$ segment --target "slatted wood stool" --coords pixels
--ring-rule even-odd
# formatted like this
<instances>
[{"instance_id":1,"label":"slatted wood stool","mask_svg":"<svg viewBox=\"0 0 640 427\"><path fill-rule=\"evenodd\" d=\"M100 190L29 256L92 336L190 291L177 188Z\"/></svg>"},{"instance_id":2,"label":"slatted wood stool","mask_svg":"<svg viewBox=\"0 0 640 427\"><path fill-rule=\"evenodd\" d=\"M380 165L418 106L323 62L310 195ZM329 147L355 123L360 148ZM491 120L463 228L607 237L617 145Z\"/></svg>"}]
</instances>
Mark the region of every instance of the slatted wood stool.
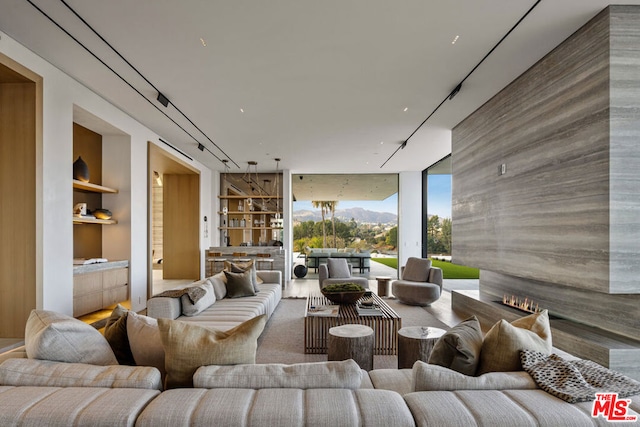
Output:
<instances>
[{"instance_id":1,"label":"slatted wood stool","mask_svg":"<svg viewBox=\"0 0 640 427\"><path fill-rule=\"evenodd\" d=\"M348 324L330 328L328 340L328 361L338 361L352 359L357 362L360 367L368 371L373 370L374 330L369 326L354 324Z\"/></svg>"},{"instance_id":2,"label":"slatted wood stool","mask_svg":"<svg viewBox=\"0 0 640 427\"><path fill-rule=\"evenodd\" d=\"M257 253L256 256L256 269L264 269L260 267L265 264L267 265L269 270L273 269L274 258L271 258L271 254L267 253Z\"/></svg>"},{"instance_id":3,"label":"slatted wood stool","mask_svg":"<svg viewBox=\"0 0 640 427\"><path fill-rule=\"evenodd\" d=\"M210 273L212 273L207 275L212 275L218 272L223 270L224 266L225 258L221 258L223 254L220 252L208 251L206 260L210 267Z\"/></svg>"}]
</instances>

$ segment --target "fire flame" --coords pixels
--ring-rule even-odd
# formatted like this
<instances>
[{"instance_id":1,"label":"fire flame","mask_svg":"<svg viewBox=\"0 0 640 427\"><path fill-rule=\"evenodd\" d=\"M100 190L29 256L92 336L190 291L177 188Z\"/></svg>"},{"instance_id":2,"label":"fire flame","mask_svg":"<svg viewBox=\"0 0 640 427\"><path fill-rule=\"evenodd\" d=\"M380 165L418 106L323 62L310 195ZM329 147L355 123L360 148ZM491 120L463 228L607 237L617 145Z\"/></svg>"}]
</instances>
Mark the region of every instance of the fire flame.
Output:
<instances>
[{"instance_id":1,"label":"fire flame","mask_svg":"<svg viewBox=\"0 0 640 427\"><path fill-rule=\"evenodd\" d=\"M523 299L514 295L509 296L505 294L503 297L502 303L509 306L528 312L532 313L536 313L541 311L538 303L531 300L527 297Z\"/></svg>"}]
</instances>

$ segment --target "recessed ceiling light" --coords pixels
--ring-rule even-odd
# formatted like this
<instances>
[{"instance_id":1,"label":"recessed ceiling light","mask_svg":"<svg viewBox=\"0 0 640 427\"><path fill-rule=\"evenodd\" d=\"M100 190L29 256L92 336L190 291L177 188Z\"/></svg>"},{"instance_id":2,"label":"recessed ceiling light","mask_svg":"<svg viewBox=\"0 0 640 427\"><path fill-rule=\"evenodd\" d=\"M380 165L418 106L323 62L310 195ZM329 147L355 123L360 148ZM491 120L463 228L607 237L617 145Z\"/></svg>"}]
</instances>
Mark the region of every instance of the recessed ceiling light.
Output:
<instances>
[{"instance_id":1,"label":"recessed ceiling light","mask_svg":"<svg viewBox=\"0 0 640 427\"><path fill-rule=\"evenodd\" d=\"M405 107L403 111L405 112L408 111L408 107Z\"/></svg>"},{"instance_id":2,"label":"recessed ceiling light","mask_svg":"<svg viewBox=\"0 0 640 427\"><path fill-rule=\"evenodd\" d=\"M383 145L384 143L384 141L381 141L380 144Z\"/></svg>"},{"instance_id":3,"label":"recessed ceiling light","mask_svg":"<svg viewBox=\"0 0 640 427\"><path fill-rule=\"evenodd\" d=\"M240 108L241 113L244 113L244 109L242 108Z\"/></svg>"},{"instance_id":4,"label":"recessed ceiling light","mask_svg":"<svg viewBox=\"0 0 640 427\"><path fill-rule=\"evenodd\" d=\"M451 44L455 44L458 40L459 39L459 35L456 35L451 43Z\"/></svg>"},{"instance_id":5,"label":"recessed ceiling light","mask_svg":"<svg viewBox=\"0 0 640 427\"><path fill-rule=\"evenodd\" d=\"M200 38L201 43L203 47L206 47L207 46L206 41L202 38Z\"/></svg>"}]
</instances>

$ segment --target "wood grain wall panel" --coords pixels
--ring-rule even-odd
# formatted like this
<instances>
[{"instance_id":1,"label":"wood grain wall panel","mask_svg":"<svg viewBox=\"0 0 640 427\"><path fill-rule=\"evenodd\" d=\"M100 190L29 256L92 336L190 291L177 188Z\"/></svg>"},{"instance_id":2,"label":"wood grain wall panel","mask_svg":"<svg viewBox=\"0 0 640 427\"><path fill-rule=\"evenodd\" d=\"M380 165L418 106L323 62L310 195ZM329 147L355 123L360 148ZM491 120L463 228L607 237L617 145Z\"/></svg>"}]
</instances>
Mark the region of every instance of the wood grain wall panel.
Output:
<instances>
[{"instance_id":1,"label":"wood grain wall panel","mask_svg":"<svg viewBox=\"0 0 640 427\"><path fill-rule=\"evenodd\" d=\"M610 169L618 157L632 163L638 161L638 147L633 145L634 132L622 131L621 144L610 150L610 128L616 124L610 118L618 108L610 108L609 83L610 65L609 10L606 9L470 116L454 128L452 136L453 204L453 255L456 262L509 275L600 292L614 292L623 289L612 285L615 274L624 274L627 279L617 278L616 283L626 282L631 276L630 262L624 262L611 278L610 247L637 259L638 167L616 180L610 180ZM612 234L609 200L621 195L612 196L611 185L625 188L634 193L635 200L617 208L620 215L628 215L620 232ZM630 237L611 243L609 238L636 231L635 243ZM498 176L498 166L506 163L506 175ZM637 95L634 103L626 113L637 112ZM622 152L620 156L613 154L617 148ZM634 286L625 286L627 292Z\"/></svg>"},{"instance_id":2,"label":"wood grain wall panel","mask_svg":"<svg viewBox=\"0 0 640 427\"><path fill-rule=\"evenodd\" d=\"M163 174L163 279L199 279L200 273L199 224L199 175L191 174L180 175L176 174Z\"/></svg>"},{"instance_id":3,"label":"wood grain wall panel","mask_svg":"<svg viewBox=\"0 0 640 427\"><path fill-rule=\"evenodd\" d=\"M640 274L637 267L640 256L640 76L640 11L639 7L611 6L611 43L610 85L611 101L610 169L610 277L612 291L621 293L640 292Z\"/></svg>"},{"instance_id":4,"label":"wood grain wall panel","mask_svg":"<svg viewBox=\"0 0 640 427\"><path fill-rule=\"evenodd\" d=\"M4 83L0 81L0 193L2 197L0 210L0 338L24 338L24 328L30 311L36 307L36 124L36 86L35 82L23 83ZM4 58L0 57L0 68L4 67L1 63Z\"/></svg>"}]
</instances>

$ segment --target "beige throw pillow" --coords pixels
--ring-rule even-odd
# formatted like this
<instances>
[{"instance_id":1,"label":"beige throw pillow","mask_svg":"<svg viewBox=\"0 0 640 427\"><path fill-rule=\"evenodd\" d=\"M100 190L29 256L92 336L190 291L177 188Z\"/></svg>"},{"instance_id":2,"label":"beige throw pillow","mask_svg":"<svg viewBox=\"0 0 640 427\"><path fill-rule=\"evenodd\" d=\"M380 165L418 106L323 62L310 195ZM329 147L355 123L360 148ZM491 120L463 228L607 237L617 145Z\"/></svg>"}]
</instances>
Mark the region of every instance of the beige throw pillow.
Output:
<instances>
[{"instance_id":1,"label":"beige throw pillow","mask_svg":"<svg viewBox=\"0 0 640 427\"><path fill-rule=\"evenodd\" d=\"M502 371L521 371L520 350L533 350L549 355L552 349L552 340L549 319L547 309L541 312L526 316L509 323L503 319L493 325L485 337L483 342L477 374L479 375L487 372Z\"/></svg>"},{"instance_id":2,"label":"beige throw pillow","mask_svg":"<svg viewBox=\"0 0 640 427\"><path fill-rule=\"evenodd\" d=\"M213 287L216 300L221 300L225 297L227 293L226 284L226 277L223 271L208 278L209 282L211 283Z\"/></svg>"},{"instance_id":3,"label":"beige throw pillow","mask_svg":"<svg viewBox=\"0 0 640 427\"><path fill-rule=\"evenodd\" d=\"M164 377L165 369L165 354L161 339L157 320L147 316L140 315L130 310L127 316L127 332L133 357L138 366L149 366L156 367Z\"/></svg>"},{"instance_id":4,"label":"beige throw pillow","mask_svg":"<svg viewBox=\"0 0 640 427\"><path fill-rule=\"evenodd\" d=\"M166 380L166 388L193 387L193 375L200 366L217 365L254 364L258 338L262 332L266 323L266 316L262 315L249 320L226 332L207 328L194 324L166 319L157 319L166 356L167 375Z\"/></svg>"},{"instance_id":5,"label":"beige throw pillow","mask_svg":"<svg viewBox=\"0 0 640 427\"><path fill-rule=\"evenodd\" d=\"M43 310L32 310L25 326L25 347L28 358L73 363L83 363L97 365L118 365L118 362L109 344L102 334L92 326L72 317L51 311Z\"/></svg>"}]
</instances>

